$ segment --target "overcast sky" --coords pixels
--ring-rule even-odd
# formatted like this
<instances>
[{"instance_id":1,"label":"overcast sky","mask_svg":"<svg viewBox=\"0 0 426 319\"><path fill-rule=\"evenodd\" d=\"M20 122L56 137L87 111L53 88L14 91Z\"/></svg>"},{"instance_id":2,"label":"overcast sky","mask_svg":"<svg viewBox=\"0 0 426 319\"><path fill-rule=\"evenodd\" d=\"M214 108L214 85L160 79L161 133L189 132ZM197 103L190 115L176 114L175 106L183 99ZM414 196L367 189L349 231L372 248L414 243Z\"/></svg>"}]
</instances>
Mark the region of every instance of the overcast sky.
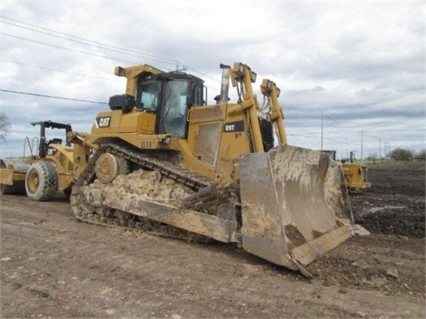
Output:
<instances>
[{"instance_id":1,"label":"overcast sky","mask_svg":"<svg viewBox=\"0 0 426 319\"><path fill-rule=\"evenodd\" d=\"M0 156L21 156L25 137L38 136L38 128L31 126L29 122L45 120L70 123L76 131L89 131L97 113L110 108L106 104L110 96L124 93L125 79L114 76L114 67L120 65L124 67L146 63L166 71L184 67L191 73L204 79L208 87L210 104L220 88L220 63L232 65L235 61L247 64L259 75L255 88L261 104L259 88L262 78L270 78L281 88L280 103L285 113L285 126L289 144L316 149L336 149L339 157L348 155L352 149L360 159L362 141L364 157L401 147L418 151L425 148L425 2L416 1L187 1L13 1L1 0L1 32L1 111L9 117L11 125L6 143L0 142ZM81 100L77 101L31 95L27 93Z\"/></svg>"}]
</instances>

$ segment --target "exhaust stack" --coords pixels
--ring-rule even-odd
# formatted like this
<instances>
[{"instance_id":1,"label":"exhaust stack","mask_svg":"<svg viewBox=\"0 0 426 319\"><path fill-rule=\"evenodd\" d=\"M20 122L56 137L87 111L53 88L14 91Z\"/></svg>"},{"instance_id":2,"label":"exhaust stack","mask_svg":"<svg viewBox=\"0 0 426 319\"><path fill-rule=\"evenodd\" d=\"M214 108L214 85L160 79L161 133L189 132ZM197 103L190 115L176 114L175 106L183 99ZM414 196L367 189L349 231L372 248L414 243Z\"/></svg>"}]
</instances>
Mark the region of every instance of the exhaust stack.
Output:
<instances>
[{"instance_id":1,"label":"exhaust stack","mask_svg":"<svg viewBox=\"0 0 426 319\"><path fill-rule=\"evenodd\" d=\"M221 87L220 98L219 103L227 103L229 99L229 89L230 75L230 71L231 67L227 65L221 64L220 63L220 67L222 70L222 76Z\"/></svg>"}]
</instances>

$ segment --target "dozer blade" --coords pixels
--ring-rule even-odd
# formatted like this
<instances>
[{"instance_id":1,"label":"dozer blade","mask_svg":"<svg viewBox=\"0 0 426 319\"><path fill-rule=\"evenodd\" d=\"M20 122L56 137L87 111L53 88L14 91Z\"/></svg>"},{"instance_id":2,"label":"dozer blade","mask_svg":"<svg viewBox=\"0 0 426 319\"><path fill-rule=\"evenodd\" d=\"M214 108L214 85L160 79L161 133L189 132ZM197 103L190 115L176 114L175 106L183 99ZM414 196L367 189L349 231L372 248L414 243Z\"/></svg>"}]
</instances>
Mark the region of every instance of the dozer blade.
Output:
<instances>
[{"instance_id":1,"label":"dozer blade","mask_svg":"<svg viewBox=\"0 0 426 319\"><path fill-rule=\"evenodd\" d=\"M309 274L304 267L313 261L319 256L334 248L349 238L355 233L363 234L363 228L353 224L352 212L343 174L341 167L326 154L322 152L286 145L281 145L265 153L256 153L245 155L240 159L240 176L242 211L242 246L246 251L277 264Z\"/></svg>"}]
</instances>

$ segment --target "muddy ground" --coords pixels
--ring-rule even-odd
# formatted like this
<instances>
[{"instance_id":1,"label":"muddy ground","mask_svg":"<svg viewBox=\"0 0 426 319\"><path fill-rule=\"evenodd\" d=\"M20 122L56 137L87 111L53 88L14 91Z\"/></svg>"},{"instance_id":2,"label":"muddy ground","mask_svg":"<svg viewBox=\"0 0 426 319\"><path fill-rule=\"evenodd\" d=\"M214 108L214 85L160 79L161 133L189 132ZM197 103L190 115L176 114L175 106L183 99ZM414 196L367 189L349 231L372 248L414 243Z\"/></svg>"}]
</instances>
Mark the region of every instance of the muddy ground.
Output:
<instances>
[{"instance_id":1,"label":"muddy ground","mask_svg":"<svg viewBox=\"0 0 426 319\"><path fill-rule=\"evenodd\" d=\"M73 218L69 204L63 197L51 202L33 202L24 197L5 195L1 196L1 318L37 317L52 318L78 317L83 318L129 317L134 318L405 318L425 318L425 174L424 163L410 163L406 165L395 164L369 170L373 187L366 192L350 194L356 220L373 233L370 237L354 237L308 267L315 276L311 279L305 278L301 274L278 267L249 254L232 245L217 244L198 244L140 233L102 227L78 222Z\"/></svg>"}]
</instances>

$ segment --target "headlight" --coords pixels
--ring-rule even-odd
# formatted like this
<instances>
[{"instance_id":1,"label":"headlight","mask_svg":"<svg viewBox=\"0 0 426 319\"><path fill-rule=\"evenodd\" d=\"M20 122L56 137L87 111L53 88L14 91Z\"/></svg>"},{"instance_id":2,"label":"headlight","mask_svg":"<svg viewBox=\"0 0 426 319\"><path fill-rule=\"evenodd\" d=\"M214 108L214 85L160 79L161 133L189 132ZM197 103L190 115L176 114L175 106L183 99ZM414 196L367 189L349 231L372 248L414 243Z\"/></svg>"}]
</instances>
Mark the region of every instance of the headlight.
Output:
<instances>
[{"instance_id":1,"label":"headlight","mask_svg":"<svg viewBox=\"0 0 426 319\"><path fill-rule=\"evenodd\" d=\"M238 69L239 74L242 75L244 74L245 68L244 64L240 63Z\"/></svg>"},{"instance_id":2,"label":"headlight","mask_svg":"<svg viewBox=\"0 0 426 319\"><path fill-rule=\"evenodd\" d=\"M165 136L164 138L162 138L160 143L163 145L168 145L170 144L172 139L170 135Z\"/></svg>"},{"instance_id":3,"label":"headlight","mask_svg":"<svg viewBox=\"0 0 426 319\"><path fill-rule=\"evenodd\" d=\"M251 74L251 82L254 83L255 82L257 77L257 73L256 73L252 71Z\"/></svg>"}]
</instances>

